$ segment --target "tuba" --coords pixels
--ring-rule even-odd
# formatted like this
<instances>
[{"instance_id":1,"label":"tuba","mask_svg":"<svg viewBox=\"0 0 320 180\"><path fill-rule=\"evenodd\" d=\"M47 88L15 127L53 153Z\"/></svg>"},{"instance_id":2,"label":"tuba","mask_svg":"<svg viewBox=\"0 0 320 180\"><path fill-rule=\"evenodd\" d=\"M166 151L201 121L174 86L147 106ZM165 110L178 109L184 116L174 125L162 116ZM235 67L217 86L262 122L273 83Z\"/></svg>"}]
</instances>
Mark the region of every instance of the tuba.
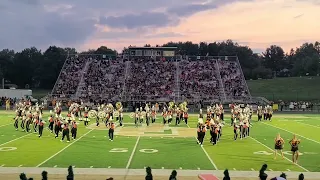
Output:
<instances>
[{"instance_id":1,"label":"tuba","mask_svg":"<svg viewBox=\"0 0 320 180\"><path fill-rule=\"evenodd\" d=\"M91 118L96 118L98 114L95 110L90 110L88 113L88 117Z\"/></svg>"},{"instance_id":2,"label":"tuba","mask_svg":"<svg viewBox=\"0 0 320 180\"><path fill-rule=\"evenodd\" d=\"M122 103L121 102L117 102L116 105L116 109L118 110L122 108Z\"/></svg>"},{"instance_id":3,"label":"tuba","mask_svg":"<svg viewBox=\"0 0 320 180\"><path fill-rule=\"evenodd\" d=\"M130 118L134 118L135 117L135 113L131 112L133 113L130 113L129 117L130 115Z\"/></svg>"},{"instance_id":4,"label":"tuba","mask_svg":"<svg viewBox=\"0 0 320 180\"><path fill-rule=\"evenodd\" d=\"M106 116L106 112L102 110L99 111L97 116L101 119L104 119Z\"/></svg>"}]
</instances>

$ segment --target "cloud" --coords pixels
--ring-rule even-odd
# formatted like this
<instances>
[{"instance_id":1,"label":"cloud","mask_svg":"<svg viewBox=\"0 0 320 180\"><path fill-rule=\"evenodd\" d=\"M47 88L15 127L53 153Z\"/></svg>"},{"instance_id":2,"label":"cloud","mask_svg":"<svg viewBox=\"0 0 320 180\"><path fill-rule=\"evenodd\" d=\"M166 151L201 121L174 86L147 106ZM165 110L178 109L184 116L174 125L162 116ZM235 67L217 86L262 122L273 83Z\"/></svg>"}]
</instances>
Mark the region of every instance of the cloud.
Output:
<instances>
[{"instance_id":1,"label":"cloud","mask_svg":"<svg viewBox=\"0 0 320 180\"><path fill-rule=\"evenodd\" d=\"M292 17L295 19L302 17L304 14L299 14L299 15Z\"/></svg>"},{"instance_id":2,"label":"cloud","mask_svg":"<svg viewBox=\"0 0 320 180\"><path fill-rule=\"evenodd\" d=\"M145 36L145 38L167 38L180 37L184 37L185 35L179 33L171 32L164 32L166 33L161 33L149 35Z\"/></svg>"},{"instance_id":3,"label":"cloud","mask_svg":"<svg viewBox=\"0 0 320 180\"><path fill-rule=\"evenodd\" d=\"M99 22L110 27L117 28L124 28L131 29L143 27L160 27L169 25L173 22L172 21L169 17L169 16L164 13L152 12L144 12L140 14L128 14L121 16L116 16L100 17L100 18Z\"/></svg>"},{"instance_id":4,"label":"cloud","mask_svg":"<svg viewBox=\"0 0 320 180\"><path fill-rule=\"evenodd\" d=\"M96 23L92 18L82 17L75 15L63 15L61 11L47 12L43 5L39 4L41 2L34 0L2 0L1 3L5 9L0 11L1 21L1 26L6 28L0 28L0 49L7 48L19 50L32 46L36 46L38 48L46 48L50 45L73 46L79 46L80 43L84 43L88 37L92 35L96 31L95 24Z\"/></svg>"},{"instance_id":5,"label":"cloud","mask_svg":"<svg viewBox=\"0 0 320 180\"><path fill-rule=\"evenodd\" d=\"M188 4L190 5L186 5L177 7L170 8L166 11L168 12L175 15L184 17L186 16L190 16L194 14L199 12L208 10L217 8L216 5L212 4Z\"/></svg>"}]
</instances>

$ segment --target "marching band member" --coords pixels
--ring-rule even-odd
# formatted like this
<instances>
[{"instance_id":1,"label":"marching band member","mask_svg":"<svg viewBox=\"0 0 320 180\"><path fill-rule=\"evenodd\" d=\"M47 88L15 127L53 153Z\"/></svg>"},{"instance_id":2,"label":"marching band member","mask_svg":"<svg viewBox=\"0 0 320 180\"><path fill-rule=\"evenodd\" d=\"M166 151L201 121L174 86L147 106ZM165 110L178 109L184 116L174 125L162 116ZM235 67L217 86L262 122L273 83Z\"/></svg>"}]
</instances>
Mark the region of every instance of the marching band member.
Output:
<instances>
[{"instance_id":1,"label":"marching band member","mask_svg":"<svg viewBox=\"0 0 320 180\"><path fill-rule=\"evenodd\" d=\"M27 117L25 111L23 111L22 114L23 115L20 127L22 128L22 131L25 131L25 124Z\"/></svg>"},{"instance_id":2,"label":"marching band member","mask_svg":"<svg viewBox=\"0 0 320 180\"><path fill-rule=\"evenodd\" d=\"M170 108L167 114L168 124L171 124L172 120L172 112Z\"/></svg>"},{"instance_id":3,"label":"marching band member","mask_svg":"<svg viewBox=\"0 0 320 180\"><path fill-rule=\"evenodd\" d=\"M222 104L220 104L219 108L220 106L220 117L221 121L225 122L224 121L224 109Z\"/></svg>"},{"instance_id":4,"label":"marching band member","mask_svg":"<svg viewBox=\"0 0 320 180\"><path fill-rule=\"evenodd\" d=\"M188 109L189 108L185 108L185 111L183 113L185 123L188 124L188 111L187 113Z\"/></svg>"},{"instance_id":5,"label":"marching band member","mask_svg":"<svg viewBox=\"0 0 320 180\"><path fill-rule=\"evenodd\" d=\"M167 120L167 114L165 106L162 113L163 119L163 124L166 124Z\"/></svg>"},{"instance_id":6,"label":"marching band member","mask_svg":"<svg viewBox=\"0 0 320 180\"><path fill-rule=\"evenodd\" d=\"M19 118L22 117L22 111L18 106L18 109L16 111L16 117L14 119L15 123L14 121L14 126L17 132L18 130Z\"/></svg>"},{"instance_id":7,"label":"marching band member","mask_svg":"<svg viewBox=\"0 0 320 180\"><path fill-rule=\"evenodd\" d=\"M26 132L30 132L30 125L32 122L32 114L30 110L27 114L26 127Z\"/></svg>"},{"instance_id":8,"label":"marching band member","mask_svg":"<svg viewBox=\"0 0 320 180\"><path fill-rule=\"evenodd\" d=\"M88 120L89 122L88 118L88 115L89 109L86 105L85 107L84 112L84 126L88 126ZM97 120L96 125L97 126L99 126L99 120Z\"/></svg>"},{"instance_id":9,"label":"marching band member","mask_svg":"<svg viewBox=\"0 0 320 180\"><path fill-rule=\"evenodd\" d=\"M39 139L42 135L43 131L45 122L41 119L40 119L38 124L39 128Z\"/></svg>"},{"instance_id":10,"label":"marching band member","mask_svg":"<svg viewBox=\"0 0 320 180\"><path fill-rule=\"evenodd\" d=\"M137 107L135 114L135 122L134 120L136 127L138 127L139 120L140 112L139 114L139 110Z\"/></svg>"},{"instance_id":11,"label":"marching band member","mask_svg":"<svg viewBox=\"0 0 320 180\"><path fill-rule=\"evenodd\" d=\"M203 125L203 120L201 119L199 119L199 126L197 130L198 137L197 138L198 142L197 143L201 145L202 147L203 145L203 141L205 136L206 128L204 124Z\"/></svg>"},{"instance_id":12,"label":"marching band member","mask_svg":"<svg viewBox=\"0 0 320 180\"><path fill-rule=\"evenodd\" d=\"M69 124L67 122L65 123L61 126L63 129L62 135L62 139L60 141L62 142L66 136L67 140L67 142L70 142L69 129Z\"/></svg>"},{"instance_id":13,"label":"marching band member","mask_svg":"<svg viewBox=\"0 0 320 180\"><path fill-rule=\"evenodd\" d=\"M119 123L121 127L123 124L122 125L123 121L123 111L120 111L120 118Z\"/></svg>"},{"instance_id":14,"label":"marching band member","mask_svg":"<svg viewBox=\"0 0 320 180\"><path fill-rule=\"evenodd\" d=\"M75 140L77 135L77 128L78 124L74 119L72 122L72 130L71 128L72 139Z\"/></svg>"},{"instance_id":15,"label":"marching band member","mask_svg":"<svg viewBox=\"0 0 320 180\"><path fill-rule=\"evenodd\" d=\"M180 124L180 120L181 114L180 116L181 112L180 110L177 106L175 111L176 115L176 121L175 125L179 125Z\"/></svg>"},{"instance_id":16,"label":"marching band member","mask_svg":"<svg viewBox=\"0 0 320 180\"><path fill-rule=\"evenodd\" d=\"M33 115L33 128L35 133L37 133L37 127L39 123L39 115L36 111Z\"/></svg>"},{"instance_id":17,"label":"marching band member","mask_svg":"<svg viewBox=\"0 0 320 180\"><path fill-rule=\"evenodd\" d=\"M154 105L152 108L152 123L155 123L156 117L156 110Z\"/></svg>"},{"instance_id":18,"label":"marching band member","mask_svg":"<svg viewBox=\"0 0 320 180\"><path fill-rule=\"evenodd\" d=\"M264 115L264 120L267 120L267 116L268 110L267 111L268 106L265 106L264 109L263 114L264 112L263 117Z\"/></svg>"},{"instance_id":19,"label":"marching band member","mask_svg":"<svg viewBox=\"0 0 320 180\"><path fill-rule=\"evenodd\" d=\"M146 123L148 127L150 123L150 114L149 109L146 113Z\"/></svg>"},{"instance_id":20,"label":"marching band member","mask_svg":"<svg viewBox=\"0 0 320 180\"><path fill-rule=\"evenodd\" d=\"M243 137L246 138L247 138L247 137L249 133L248 130L249 132L248 128L249 130L249 124L247 114L244 118L243 123Z\"/></svg>"},{"instance_id":21,"label":"marching band member","mask_svg":"<svg viewBox=\"0 0 320 180\"><path fill-rule=\"evenodd\" d=\"M267 121L269 119L270 122L272 117L273 111L272 106L268 106L267 113Z\"/></svg>"},{"instance_id":22,"label":"marching band member","mask_svg":"<svg viewBox=\"0 0 320 180\"><path fill-rule=\"evenodd\" d=\"M263 112L262 106L258 106L257 111L258 121L261 121L262 120L262 116Z\"/></svg>"},{"instance_id":23,"label":"marching band member","mask_svg":"<svg viewBox=\"0 0 320 180\"><path fill-rule=\"evenodd\" d=\"M284 142L283 137L282 139L279 132L277 136L275 139L275 146L274 157L275 155L274 159L276 159L277 155L277 152L280 151L283 159L284 157L284 155L282 150L283 148Z\"/></svg>"},{"instance_id":24,"label":"marching band member","mask_svg":"<svg viewBox=\"0 0 320 180\"><path fill-rule=\"evenodd\" d=\"M210 143L212 143L213 145L214 141L214 132L215 134L214 122L212 118L210 121L210 126L209 126L211 138L210 139Z\"/></svg>"},{"instance_id":25,"label":"marching band member","mask_svg":"<svg viewBox=\"0 0 320 180\"><path fill-rule=\"evenodd\" d=\"M59 133L61 130L61 126L62 124L59 118L56 117L54 120L54 124L55 138L57 138L59 134Z\"/></svg>"},{"instance_id":26,"label":"marching band member","mask_svg":"<svg viewBox=\"0 0 320 180\"><path fill-rule=\"evenodd\" d=\"M49 124L48 129L49 127L50 132L53 133L53 129L54 123L53 115L50 115L49 119L48 117Z\"/></svg>"},{"instance_id":27,"label":"marching band member","mask_svg":"<svg viewBox=\"0 0 320 180\"><path fill-rule=\"evenodd\" d=\"M108 124L109 130L109 134L108 132L109 136L109 140L112 141L113 141L114 135L114 133L115 125L112 121L111 119L110 122Z\"/></svg>"},{"instance_id":28,"label":"marching band member","mask_svg":"<svg viewBox=\"0 0 320 180\"><path fill-rule=\"evenodd\" d=\"M292 162L295 164L297 164L298 159L299 155L299 149L298 147L300 143L300 140L296 138L296 135L294 135L293 139L289 141L290 146L291 144L292 158Z\"/></svg>"},{"instance_id":29,"label":"marching band member","mask_svg":"<svg viewBox=\"0 0 320 180\"><path fill-rule=\"evenodd\" d=\"M237 140L237 138L239 134L239 127L236 123L236 120L233 124L234 132L234 140Z\"/></svg>"},{"instance_id":30,"label":"marching band member","mask_svg":"<svg viewBox=\"0 0 320 180\"><path fill-rule=\"evenodd\" d=\"M69 111L67 115L67 120L69 125L70 124L72 119L71 116L71 112Z\"/></svg>"}]
</instances>

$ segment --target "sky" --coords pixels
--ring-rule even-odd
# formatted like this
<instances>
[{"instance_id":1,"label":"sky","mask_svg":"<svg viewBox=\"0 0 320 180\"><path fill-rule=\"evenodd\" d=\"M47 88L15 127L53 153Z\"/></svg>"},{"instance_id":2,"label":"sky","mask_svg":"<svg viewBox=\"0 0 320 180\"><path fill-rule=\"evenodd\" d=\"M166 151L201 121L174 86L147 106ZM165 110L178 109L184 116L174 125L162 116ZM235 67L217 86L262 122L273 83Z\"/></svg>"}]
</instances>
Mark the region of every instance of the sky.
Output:
<instances>
[{"instance_id":1,"label":"sky","mask_svg":"<svg viewBox=\"0 0 320 180\"><path fill-rule=\"evenodd\" d=\"M32 46L46 50L51 44L63 47L74 47L79 51L98 48L103 45L119 51L130 45L137 46L163 44L170 41L192 41L197 44L202 41L211 42L231 39L239 44L251 47L254 52L261 52L271 45L280 45L287 53L291 48L295 48L306 42L320 41L320 0L0 0L0 49L8 48L19 51Z\"/></svg>"}]
</instances>

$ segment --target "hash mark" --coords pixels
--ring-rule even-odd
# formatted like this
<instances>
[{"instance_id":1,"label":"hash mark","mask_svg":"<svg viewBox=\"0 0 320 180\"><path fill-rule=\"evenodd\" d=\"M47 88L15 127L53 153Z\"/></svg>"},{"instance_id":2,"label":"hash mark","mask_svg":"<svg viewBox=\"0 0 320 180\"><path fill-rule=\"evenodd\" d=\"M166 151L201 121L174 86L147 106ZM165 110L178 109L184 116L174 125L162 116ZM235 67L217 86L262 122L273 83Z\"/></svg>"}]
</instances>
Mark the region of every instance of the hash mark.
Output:
<instances>
[{"instance_id":1,"label":"hash mark","mask_svg":"<svg viewBox=\"0 0 320 180\"><path fill-rule=\"evenodd\" d=\"M232 169L236 171L236 168L234 168Z\"/></svg>"},{"instance_id":2,"label":"hash mark","mask_svg":"<svg viewBox=\"0 0 320 180\"><path fill-rule=\"evenodd\" d=\"M56 165L53 167L56 168L58 166Z\"/></svg>"},{"instance_id":3,"label":"hash mark","mask_svg":"<svg viewBox=\"0 0 320 180\"><path fill-rule=\"evenodd\" d=\"M93 137L95 137L94 135Z\"/></svg>"},{"instance_id":4,"label":"hash mark","mask_svg":"<svg viewBox=\"0 0 320 180\"><path fill-rule=\"evenodd\" d=\"M1 167L4 167L5 165L6 164L2 164Z\"/></svg>"},{"instance_id":5,"label":"hash mark","mask_svg":"<svg viewBox=\"0 0 320 180\"><path fill-rule=\"evenodd\" d=\"M252 168L251 169L252 171L256 171Z\"/></svg>"},{"instance_id":6,"label":"hash mark","mask_svg":"<svg viewBox=\"0 0 320 180\"><path fill-rule=\"evenodd\" d=\"M200 170L199 166L197 169Z\"/></svg>"},{"instance_id":7,"label":"hash mark","mask_svg":"<svg viewBox=\"0 0 320 180\"><path fill-rule=\"evenodd\" d=\"M161 138L163 138L162 136Z\"/></svg>"},{"instance_id":8,"label":"hash mark","mask_svg":"<svg viewBox=\"0 0 320 180\"><path fill-rule=\"evenodd\" d=\"M112 166L108 166L109 170L111 167Z\"/></svg>"},{"instance_id":9,"label":"hash mark","mask_svg":"<svg viewBox=\"0 0 320 180\"><path fill-rule=\"evenodd\" d=\"M181 170L182 168L183 167L178 168Z\"/></svg>"},{"instance_id":10,"label":"hash mark","mask_svg":"<svg viewBox=\"0 0 320 180\"><path fill-rule=\"evenodd\" d=\"M164 169L164 167L161 168Z\"/></svg>"},{"instance_id":11,"label":"hash mark","mask_svg":"<svg viewBox=\"0 0 320 180\"><path fill-rule=\"evenodd\" d=\"M0 135L3 136L5 135Z\"/></svg>"},{"instance_id":12,"label":"hash mark","mask_svg":"<svg viewBox=\"0 0 320 180\"><path fill-rule=\"evenodd\" d=\"M266 140L265 138L264 140Z\"/></svg>"},{"instance_id":13,"label":"hash mark","mask_svg":"<svg viewBox=\"0 0 320 180\"><path fill-rule=\"evenodd\" d=\"M22 167L22 165L17 166L20 167Z\"/></svg>"},{"instance_id":14,"label":"hash mark","mask_svg":"<svg viewBox=\"0 0 320 180\"><path fill-rule=\"evenodd\" d=\"M292 171L289 169L287 169L287 171Z\"/></svg>"},{"instance_id":15,"label":"hash mark","mask_svg":"<svg viewBox=\"0 0 320 180\"><path fill-rule=\"evenodd\" d=\"M144 168L145 169L146 169L145 165Z\"/></svg>"},{"instance_id":16,"label":"hash mark","mask_svg":"<svg viewBox=\"0 0 320 180\"><path fill-rule=\"evenodd\" d=\"M12 135L15 136L17 135Z\"/></svg>"},{"instance_id":17,"label":"hash mark","mask_svg":"<svg viewBox=\"0 0 320 180\"><path fill-rule=\"evenodd\" d=\"M90 166L90 168L93 168L93 166Z\"/></svg>"},{"instance_id":18,"label":"hash mark","mask_svg":"<svg viewBox=\"0 0 320 180\"><path fill-rule=\"evenodd\" d=\"M268 170L272 171L274 170L270 169Z\"/></svg>"}]
</instances>

